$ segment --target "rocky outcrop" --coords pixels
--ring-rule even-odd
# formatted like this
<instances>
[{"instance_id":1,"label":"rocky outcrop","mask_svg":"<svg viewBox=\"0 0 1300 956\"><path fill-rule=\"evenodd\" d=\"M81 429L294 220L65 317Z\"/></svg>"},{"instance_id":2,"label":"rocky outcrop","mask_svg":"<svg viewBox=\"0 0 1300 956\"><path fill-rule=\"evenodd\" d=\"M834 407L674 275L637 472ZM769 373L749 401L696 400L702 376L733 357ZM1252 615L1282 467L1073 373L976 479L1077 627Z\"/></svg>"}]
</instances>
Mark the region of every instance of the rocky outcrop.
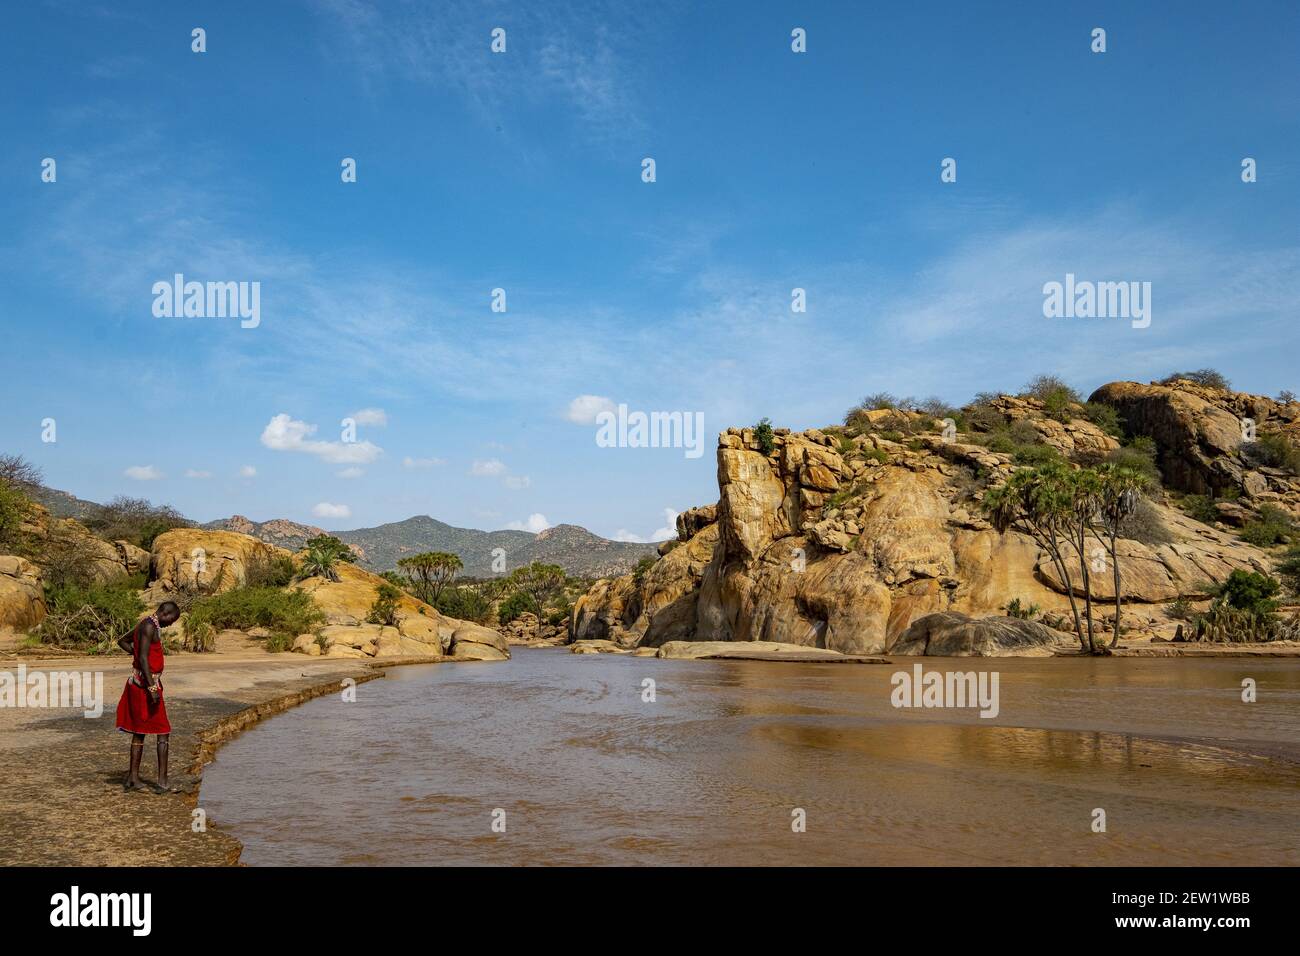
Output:
<instances>
[{"instance_id":1,"label":"rocky outcrop","mask_svg":"<svg viewBox=\"0 0 1300 956\"><path fill-rule=\"evenodd\" d=\"M47 616L40 569L30 561L18 556L0 556L0 628L24 632L39 624Z\"/></svg>"},{"instance_id":2,"label":"rocky outcrop","mask_svg":"<svg viewBox=\"0 0 1300 956\"><path fill-rule=\"evenodd\" d=\"M1113 406L1122 417L1127 432L1152 438L1158 449L1158 462L1165 485L1178 491L1215 496L1241 491L1255 501L1276 503L1300 515L1300 480L1277 469L1254 467L1241 451L1245 435L1276 431L1300 444L1300 402L1280 403L1263 396L1213 389L1181 379L1170 384L1115 382L1100 387L1089 400Z\"/></svg>"},{"instance_id":3,"label":"rocky outcrop","mask_svg":"<svg viewBox=\"0 0 1300 956\"><path fill-rule=\"evenodd\" d=\"M166 595L180 593L218 593L246 584L250 564L290 553L243 534L194 528L178 528L163 533L155 539L151 553L151 596L162 600Z\"/></svg>"},{"instance_id":4,"label":"rocky outcrop","mask_svg":"<svg viewBox=\"0 0 1300 956\"><path fill-rule=\"evenodd\" d=\"M1062 422L1050 416L1045 403L1038 398L1003 395L989 401L988 405L1002 415L1007 424L1025 420L1036 430L1044 443L1067 455L1085 452L1107 452L1121 446L1120 442L1084 417L1084 409L1076 404L1071 406L1070 422Z\"/></svg>"},{"instance_id":5,"label":"rocky outcrop","mask_svg":"<svg viewBox=\"0 0 1300 956\"><path fill-rule=\"evenodd\" d=\"M141 550L125 542L117 546L96 536L76 519L54 517L41 505L33 504L29 515L20 528L20 533L28 540L32 561L50 571L59 571L100 583L107 583L123 578L139 569Z\"/></svg>"},{"instance_id":6,"label":"rocky outcrop","mask_svg":"<svg viewBox=\"0 0 1300 956\"><path fill-rule=\"evenodd\" d=\"M895 432L873 432L874 412L865 412L854 432L776 430L770 448L762 447L752 430L730 429L718 438L719 503L705 522L703 508L678 526L686 538L641 575L599 582L576 603L570 629L575 640L612 640L621 647L652 647L675 641L765 641L863 655L891 652L916 620L943 611L979 618L998 618L1013 597L1057 619L1065 619L1070 604L1054 569L1031 538L1013 532L1001 536L981 516L979 501L985 487L1003 481L1015 468L1012 458L951 435L922 431L899 443ZM1265 553L1155 500L1145 512L1151 528L1120 543L1125 601L1159 608L1178 597L1203 598L1206 582L1221 581L1232 569L1268 570ZM1037 653L1034 642L1013 640L1012 633L1041 638L1051 629L1024 628L1018 623L969 632L967 653ZM1117 442L1090 423L1060 432L1046 424L1043 438L1077 452L1113 450ZM1028 400L1003 400L1007 416L1039 414ZM1100 602L1112 596L1110 574L1096 574L1093 595ZM879 415L881 424L897 423L896 412Z\"/></svg>"},{"instance_id":7,"label":"rocky outcrop","mask_svg":"<svg viewBox=\"0 0 1300 956\"><path fill-rule=\"evenodd\" d=\"M906 656L987 657L1004 656L1049 656L1059 649L1077 647L1074 637L1035 622L1008 617L987 617L976 619L957 612L942 612L924 616L911 624L890 649L891 654Z\"/></svg>"}]
</instances>

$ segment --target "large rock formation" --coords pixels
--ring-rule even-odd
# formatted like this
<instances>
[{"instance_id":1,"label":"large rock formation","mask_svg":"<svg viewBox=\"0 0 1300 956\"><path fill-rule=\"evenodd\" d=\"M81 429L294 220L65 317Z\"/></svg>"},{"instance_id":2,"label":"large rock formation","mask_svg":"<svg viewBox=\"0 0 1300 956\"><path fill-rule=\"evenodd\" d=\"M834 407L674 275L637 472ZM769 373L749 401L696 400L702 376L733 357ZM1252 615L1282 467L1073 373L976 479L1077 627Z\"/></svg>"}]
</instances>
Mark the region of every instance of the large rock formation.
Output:
<instances>
[{"instance_id":1,"label":"large rock formation","mask_svg":"<svg viewBox=\"0 0 1300 956\"><path fill-rule=\"evenodd\" d=\"M940 612L1000 617L1010 599L1037 606L1053 620L1065 616L1070 604L1053 566L1031 538L1015 533L1000 535L980 516L979 501L985 487L1002 481L1015 467L1009 456L918 428L905 444L872 429L873 413L864 413L862 429L833 435L815 428L799 434L778 429L766 450L751 429L730 429L718 438L719 500L714 510L694 509L679 524L679 542L645 573L600 582L576 603L571 623L574 639L610 639L625 647L657 646L669 641L771 641L865 655L892 651L915 620ZM1178 597L1204 598L1206 582L1220 581L1235 568L1265 571L1271 566L1263 552L1156 501L1147 510L1147 530L1121 542L1124 598L1131 603L1162 605ZM1026 400L1002 400L1008 421L1021 414L1038 427L1044 443L1074 453L1101 453L1118 446L1115 440L1087 422L1060 431ZM1013 652L1041 646L1046 628L995 623L934 645L972 648L964 653ZM1094 575L1094 598L1111 598L1110 575Z\"/></svg>"},{"instance_id":2,"label":"large rock formation","mask_svg":"<svg viewBox=\"0 0 1300 956\"><path fill-rule=\"evenodd\" d=\"M41 575L38 567L24 558L15 556L0 556L0 628L22 632L36 626L45 618L46 612Z\"/></svg>"},{"instance_id":3,"label":"large rock formation","mask_svg":"<svg viewBox=\"0 0 1300 956\"><path fill-rule=\"evenodd\" d=\"M968 656L1050 656L1056 649L1074 646L1073 638L1036 622L1007 617L987 617L976 619L957 612L943 612L927 615L913 622L891 647L891 654L959 657Z\"/></svg>"},{"instance_id":4,"label":"large rock formation","mask_svg":"<svg viewBox=\"0 0 1300 956\"><path fill-rule=\"evenodd\" d=\"M317 575L294 582L291 588L310 594L326 620L318 635L303 635L294 649L309 654L317 636L323 637L326 656L409 657L450 657L469 660L505 660L510 656L506 639L492 629L448 617L404 592L398 598L391 626L366 622L384 579L354 564L340 561L335 566L338 581ZM168 531L155 540L152 555L153 581L147 594L152 601L180 593L215 593L245 584L252 564L278 557L291 557L290 552L245 535L230 531L187 528Z\"/></svg>"},{"instance_id":5,"label":"large rock formation","mask_svg":"<svg viewBox=\"0 0 1300 956\"><path fill-rule=\"evenodd\" d=\"M1279 403L1267 397L1210 388L1181 379L1169 384L1116 382L1101 386L1089 399L1116 407L1128 433L1150 437L1158 448L1158 463L1166 486L1182 492L1211 495L1240 491L1258 503L1275 503L1300 516L1300 479L1274 468L1256 467L1242 454L1243 434L1277 431L1300 444L1300 402Z\"/></svg>"}]
</instances>

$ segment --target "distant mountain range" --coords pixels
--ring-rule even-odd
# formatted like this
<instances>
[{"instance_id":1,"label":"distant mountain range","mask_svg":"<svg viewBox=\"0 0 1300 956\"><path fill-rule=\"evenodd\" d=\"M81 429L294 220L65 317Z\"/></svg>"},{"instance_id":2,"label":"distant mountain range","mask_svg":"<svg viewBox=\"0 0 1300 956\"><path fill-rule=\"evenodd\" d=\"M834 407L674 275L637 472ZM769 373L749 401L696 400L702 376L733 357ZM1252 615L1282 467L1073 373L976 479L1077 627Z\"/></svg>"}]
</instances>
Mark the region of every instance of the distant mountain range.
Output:
<instances>
[{"instance_id":1,"label":"distant mountain range","mask_svg":"<svg viewBox=\"0 0 1300 956\"><path fill-rule=\"evenodd\" d=\"M610 541L575 525L561 524L538 533L510 530L492 531L458 528L424 515L371 528L330 532L354 548L362 565L377 572L395 568L400 557L424 551L446 551L461 557L465 576L492 577L494 552L501 548L506 571L534 561L560 565L572 576L601 577L627 574L641 558L656 554L657 545ZM309 538L325 533L322 529L281 519L258 523L239 515L202 525L207 529L237 531L288 549L300 549Z\"/></svg>"},{"instance_id":2,"label":"distant mountain range","mask_svg":"<svg viewBox=\"0 0 1300 956\"><path fill-rule=\"evenodd\" d=\"M641 558L657 554L657 545L611 541L576 525L561 524L538 533L510 530L490 531L458 528L424 515L371 528L331 533L353 547L363 567L380 572L395 568L398 558L423 551L447 551L460 556L466 576L493 577L494 549L503 549L506 571L534 561L560 565L570 576L605 577L626 574ZM301 548L309 538L328 532L317 527L278 518L259 523L238 515L200 525L203 529L236 531L293 551ZM56 517L70 517L85 521L103 506L60 490L32 486L26 492Z\"/></svg>"}]
</instances>

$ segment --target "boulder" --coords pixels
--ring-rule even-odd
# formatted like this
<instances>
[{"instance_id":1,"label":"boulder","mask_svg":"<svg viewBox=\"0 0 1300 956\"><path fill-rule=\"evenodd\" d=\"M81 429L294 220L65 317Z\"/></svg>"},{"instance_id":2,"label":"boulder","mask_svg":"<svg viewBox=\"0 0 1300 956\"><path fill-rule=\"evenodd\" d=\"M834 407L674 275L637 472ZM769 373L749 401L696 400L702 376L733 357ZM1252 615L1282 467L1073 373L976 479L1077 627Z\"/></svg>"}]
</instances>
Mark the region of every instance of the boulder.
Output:
<instances>
[{"instance_id":1,"label":"boulder","mask_svg":"<svg viewBox=\"0 0 1300 956\"><path fill-rule=\"evenodd\" d=\"M247 580L248 567L255 561L269 560L278 554L288 556L287 552L245 535L229 531L216 531L193 528L178 528L163 533L154 540L150 559L152 579L151 597L190 591L221 592L243 585Z\"/></svg>"},{"instance_id":2,"label":"boulder","mask_svg":"<svg viewBox=\"0 0 1300 956\"><path fill-rule=\"evenodd\" d=\"M10 629L24 632L38 625L46 615L41 570L29 560L15 556L0 556L0 629Z\"/></svg>"},{"instance_id":3,"label":"boulder","mask_svg":"<svg viewBox=\"0 0 1300 956\"><path fill-rule=\"evenodd\" d=\"M957 612L942 612L925 616L912 623L889 650L890 654L905 656L987 657L1008 656L1050 656L1057 648L1074 646L1073 640L1059 632L1036 622L1007 617L987 617L976 619Z\"/></svg>"},{"instance_id":4,"label":"boulder","mask_svg":"<svg viewBox=\"0 0 1300 956\"><path fill-rule=\"evenodd\" d=\"M507 660L511 657L508 642L498 631L475 624L462 622L452 633L450 643L450 657L459 660Z\"/></svg>"}]
</instances>

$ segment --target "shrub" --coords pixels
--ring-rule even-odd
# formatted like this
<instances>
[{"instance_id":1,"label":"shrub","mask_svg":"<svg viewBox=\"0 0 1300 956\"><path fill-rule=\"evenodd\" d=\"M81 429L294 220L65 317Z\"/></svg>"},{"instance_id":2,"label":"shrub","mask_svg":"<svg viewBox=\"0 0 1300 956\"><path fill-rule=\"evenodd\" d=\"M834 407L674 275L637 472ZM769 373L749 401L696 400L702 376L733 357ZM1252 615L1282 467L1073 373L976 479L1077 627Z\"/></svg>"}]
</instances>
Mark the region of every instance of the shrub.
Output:
<instances>
[{"instance_id":1,"label":"shrub","mask_svg":"<svg viewBox=\"0 0 1300 956\"><path fill-rule=\"evenodd\" d=\"M647 556L640 559L635 566L632 572L632 577L635 584L640 585L645 575L656 562L655 558Z\"/></svg>"},{"instance_id":2,"label":"shrub","mask_svg":"<svg viewBox=\"0 0 1300 956\"><path fill-rule=\"evenodd\" d=\"M764 416L754 428L755 439L761 452L765 455L770 455L775 447L774 434L770 420Z\"/></svg>"},{"instance_id":3,"label":"shrub","mask_svg":"<svg viewBox=\"0 0 1300 956\"><path fill-rule=\"evenodd\" d=\"M338 562L353 563L357 559L349 547L336 537L323 534L307 540L297 577L302 578L318 576L333 581L338 581L339 577L336 567Z\"/></svg>"},{"instance_id":4,"label":"shrub","mask_svg":"<svg viewBox=\"0 0 1300 956\"><path fill-rule=\"evenodd\" d=\"M918 403L918 410L935 419L958 418L958 410L951 406L940 398L936 397L930 397Z\"/></svg>"},{"instance_id":5,"label":"shrub","mask_svg":"<svg viewBox=\"0 0 1300 956\"><path fill-rule=\"evenodd\" d=\"M1051 400L1068 403L1083 403L1080 395L1062 379L1053 375L1038 375L1025 385L1020 397L1033 397L1047 403Z\"/></svg>"},{"instance_id":6,"label":"shrub","mask_svg":"<svg viewBox=\"0 0 1300 956\"><path fill-rule=\"evenodd\" d=\"M1213 524L1218 518L1218 513L1214 506L1213 499L1204 495L1192 494L1184 497L1179 504L1183 511L1195 520L1208 524Z\"/></svg>"},{"instance_id":7,"label":"shrub","mask_svg":"<svg viewBox=\"0 0 1300 956\"><path fill-rule=\"evenodd\" d=\"M1174 620L1191 621L1195 618L1195 612L1190 602L1182 597L1180 597L1166 606L1166 611Z\"/></svg>"},{"instance_id":8,"label":"shrub","mask_svg":"<svg viewBox=\"0 0 1300 956\"><path fill-rule=\"evenodd\" d=\"M1226 377L1214 369L1206 368L1188 372L1175 372L1160 380L1160 384L1169 385L1178 380L1186 380L1206 387L1224 391L1231 391L1230 384Z\"/></svg>"},{"instance_id":9,"label":"shrub","mask_svg":"<svg viewBox=\"0 0 1300 956\"><path fill-rule=\"evenodd\" d=\"M245 565L245 587L284 587L291 583L296 575L297 569L293 559L287 555L260 551L255 553Z\"/></svg>"},{"instance_id":10,"label":"shrub","mask_svg":"<svg viewBox=\"0 0 1300 956\"><path fill-rule=\"evenodd\" d=\"M1282 404L1289 404L1297 401L1295 393L1289 390L1281 390L1278 395L1276 401Z\"/></svg>"},{"instance_id":11,"label":"shrub","mask_svg":"<svg viewBox=\"0 0 1300 956\"><path fill-rule=\"evenodd\" d=\"M99 583L87 585L72 583L45 587L47 616L34 631L42 643L65 648L87 649L98 654L112 647L122 635L133 628L146 609L136 590L144 583L137 578L104 584Z\"/></svg>"},{"instance_id":12,"label":"shrub","mask_svg":"<svg viewBox=\"0 0 1300 956\"><path fill-rule=\"evenodd\" d=\"M1278 565L1278 573L1293 594L1300 596L1300 546L1291 546L1283 556Z\"/></svg>"},{"instance_id":13,"label":"shrub","mask_svg":"<svg viewBox=\"0 0 1300 956\"><path fill-rule=\"evenodd\" d=\"M1085 418L1106 433L1118 438L1122 436L1123 432L1122 423L1118 412L1114 407L1098 402L1086 402L1083 407Z\"/></svg>"},{"instance_id":14,"label":"shrub","mask_svg":"<svg viewBox=\"0 0 1300 956\"><path fill-rule=\"evenodd\" d=\"M108 541L125 540L146 550L150 550L156 537L166 531L180 527L188 527L192 524L173 508L166 505L155 506L146 499L117 496L84 520L85 526Z\"/></svg>"},{"instance_id":15,"label":"shrub","mask_svg":"<svg viewBox=\"0 0 1300 956\"><path fill-rule=\"evenodd\" d=\"M1021 600L1017 597L1008 603L1005 608L1007 616L1023 620L1030 620L1038 615L1041 609L1035 604L1031 604L1023 606Z\"/></svg>"},{"instance_id":16,"label":"shrub","mask_svg":"<svg viewBox=\"0 0 1300 956\"><path fill-rule=\"evenodd\" d=\"M1036 466L1062 460L1058 450L1051 446L1043 444L1036 445L1023 445L1016 448L1012 453L1013 460L1018 464Z\"/></svg>"},{"instance_id":17,"label":"shrub","mask_svg":"<svg viewBox=\"0 0 1300 956\"><path fill-rule=\"evenodd\" d=\"M7 553L25 550L25 545L20 527L32 515L33 505L29 498L14 485L0 480L0 551Z\"/></svg>"},{"instance_id":18,"label":"shrub","mask_svg":"<svg viewBox=\"0 0 1300 956\"><path fill-rule=\"evenodd\" d=\"M270 630L277 638L276 642L268 642L268 649L272 649L272 644L281 645L284 639L290 641L299 634L311 631L325 620L310 594L299 591L264 587L244 587L196 599L185 619L184 627L187 638L201 630L201 624L216 630L231 628L246 630L258 626Z\"/></svg>"},{"instance_id":19,"label":"shrub","mask_svg":"<svg viewBox=\"0 0 1300 956\"><path fill-rule=\"evenodd\" d=\"M1275 598L1281 588L1279 580L1262 574L1235 569L1218 589L1218 599L1229 606L1259 616L1269 615L1276 611L1279 602Z\"/></svg>"},{"instance_id":20,"label":"shrub","mask_svg":"<svg viewBox=\"0 0 1300 956\"><path fill-rule=\"evenodd\" d=\"M491 602L479 588L471 586L455 586L445 589L438 597L435 606L439 612L453 618L470 621L481 624L487 623L491 617Z\"/></svg>"},{"instance_id":21,"label":"shrub","mask_svg":"<svg viewBox=\"0 0 1300 956\"><path fill-rule=\"evenodd\" d=\"M976 402L966 407L962 413L962 424L966 427L962 430L988 432L1003 426L1007 421L999 410L987 402Z\"/></svg>"},{"instance_id":22,"label":"shrub","mask_svg":"<svg viewBox=\"0 0 1300 956\"><path fill-rule=\"evenodd\" d=\"M1161 477L1155 456L1155 445L1148 438L1110 451L1106 456L1106 460L1120 466L1132 468L1147 477L1153 484L1158 486Z\"/></svg>"},{"instance_id":23,"label":"shrub","mask_svg":"<svg viewBox=\"0 0 1300 956\"><path fill-rule=\"evenodd\" d=\"M1120 525L1122 536L1152 547L1172 542L1176 539L1166 526L1159 511L1147 498L1143 497L1130 515L1123 519Z\"/></svg>"},{"instance_id":24,"label":"shrub","mask_svg":"<svg viewBox=\"0 0 1300 956\"><path fill-rule=\"evenodd\" d=\"M1259 433L1256 441L1241 444L1241 453L1252 465L1277 468L1300 474L1300 447L1280 432L1268 431Z\"/></svg>"},{"instance_id":25,"label":"shrub","mask_svg":"<svg viewBox=\"0 0 1300 956\"><path fill-rule=\"evenodd\" d=\"M401 590L390 583L385 582L379 585L376 598L370 608L366 619L366 623L394 626L398 623L396 614L400 598L402 594Z\"/></svg>"},{"instance_id":26,"label":"shrub","mask_svg":"<svg viewBox=\"0 0 1300 956\"><path fill-rule=\"evenodd\" d=\"M1294 524L1289 514L1275 505L1264 505L1259 510L1257 518L1247 522L1240 532L1240 537L1250 543L1259 547L1270 547L1278 543L1288 540L1295 530Z\"/></svg>"},{"instance_id":27,"label":"shrub","mask_svg":"<svg viewBox=\"0 0 1300 956\"><path fill-rule=\"evenodd\" d=\"M20 489L24 486L40 486L44 480L40 469L20 455L14 454L2 454L0 458L0 484L6 484Z\"/></svg>"},{"instance_id":28,"label":"shrub","mask_svg":"<svg viewBox=\"0 0 1300 956\"><path fill-rule=\"evenodd\" d=\"M895 409L899 407L897 398L888 392L877 392L864 397L855 410L870 410Z\"/></svg>"},{"instance_id":29,"label":"shrub","mask_svg":"<svg viewBox=\"0 0 1300 956\"><path fill-rule=\"evenodd\" d=\"M500 603L497 609L497 618L502 625L510 623L526 612L531 612L535 610L533 602L529 596L522 592L514 592Z\"/></svg>"}]
</instances>

